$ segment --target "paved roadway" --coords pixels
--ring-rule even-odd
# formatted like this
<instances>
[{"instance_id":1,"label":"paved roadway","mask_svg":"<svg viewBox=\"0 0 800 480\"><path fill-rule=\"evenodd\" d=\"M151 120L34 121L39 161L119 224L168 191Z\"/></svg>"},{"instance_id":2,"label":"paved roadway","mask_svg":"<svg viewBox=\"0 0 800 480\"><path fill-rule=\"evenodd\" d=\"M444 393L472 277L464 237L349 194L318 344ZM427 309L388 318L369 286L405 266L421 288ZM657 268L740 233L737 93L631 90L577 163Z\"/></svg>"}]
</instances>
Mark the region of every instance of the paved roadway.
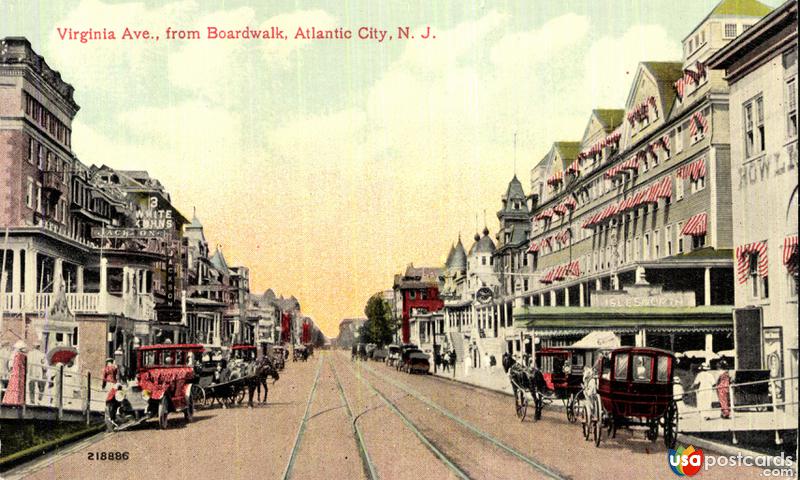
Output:
<instances>
[{"instance_id":1,"label":"paved roadway","mask_svg":"<svg viewBox=\"0 0 800 480\"><path fill-rule=\"evenodd\" d=\"M668 466L663 442L652 444L644 439L641 431L619 431L616 439L605 439L599 448L584 440L580 426L568 423L562 410L546 409L540 422L517 420L511 397L430 376L406 375L377 362L352 362L345 353L320 352L307 362L288 363L278 382L270 387L270 404L261 407L199 410L193 423L187 425L181 415L172 415L169 429L161 432L152 421L133 431L101 435L1 475L5 478L59 479L202 478L341 478L428 479L473 478L478 479L599 478L675 478ZM718 468L700 473L706 479L752 478L760 475L760 469ZM128 461L88 460L89 452L129 452ZM352 427L354 418L357 432Z\"/></svg>"}]
</instances>

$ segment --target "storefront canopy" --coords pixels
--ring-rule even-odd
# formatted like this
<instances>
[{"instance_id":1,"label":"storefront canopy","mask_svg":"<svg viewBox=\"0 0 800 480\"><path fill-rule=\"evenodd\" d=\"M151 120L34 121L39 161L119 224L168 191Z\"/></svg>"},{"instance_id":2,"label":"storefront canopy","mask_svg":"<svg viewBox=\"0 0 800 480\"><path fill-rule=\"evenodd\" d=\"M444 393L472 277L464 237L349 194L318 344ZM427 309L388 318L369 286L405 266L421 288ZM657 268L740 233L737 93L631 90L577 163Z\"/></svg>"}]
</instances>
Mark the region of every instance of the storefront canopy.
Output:
<instances>
[{"instance_id":1,"label":"storefront canopy","mask_svg":"<svg viewBox=\"0 0 800 480\"><path fill-rule=\"evenodd\" d=\"M613 331L592 331L582 339L572 345L571 348L578 349L596 350L603 349L611 349L620 347L621 345L619 337Z\"/></svg>"}]
</instances>

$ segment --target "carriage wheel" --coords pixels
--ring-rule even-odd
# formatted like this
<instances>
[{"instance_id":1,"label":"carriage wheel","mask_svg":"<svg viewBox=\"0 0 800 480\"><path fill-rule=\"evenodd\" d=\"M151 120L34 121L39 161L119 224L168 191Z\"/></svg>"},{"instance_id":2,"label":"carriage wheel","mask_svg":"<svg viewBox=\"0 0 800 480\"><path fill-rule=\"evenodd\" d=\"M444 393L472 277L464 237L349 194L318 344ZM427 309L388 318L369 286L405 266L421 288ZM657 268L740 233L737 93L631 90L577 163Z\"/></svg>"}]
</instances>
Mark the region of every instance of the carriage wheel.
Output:
<instances>
[{"instance_id":1,"label":"carriage wheel","mask_svg":"<svg viewBox=\"0 0 800 480\"><path fill-rule=\"evenodd\" d=\"M194 391L194 387L193 387L190 395L187 399L187 404L184 409L184 416L187 423L191 423L193 421L194 409L194 404L195 406L194 399L195 396Z\"/></svg>"},{"instance_id":2,"label":"carriage wheel","mask_svg":"<svg viewBox=\"0 0 800 480\"><path fill-rule=\"evenodd\" d=\"M203 405L205 405L207 400L204 389L200 386L196 384L193 384L191 390L191 396L193 407L197 407Z\"/></svg>"},{"instance_id":3,"label":"carriage wheel","mask_svg":"<svg viewBox=\"0 0 800 480\"><path fill-rule=\"evenodd\" d=\"M658 419L650 419L648 422L648 430L645 437L653 443L655 443L658 437L658 432L659 426Z\"/></svg>"},{"instance_id":4,"label":"carriage wheel","mask_svg":"<svg viewBox=\"0 0 800 480\"><path fill-rule=\"evenodd\" d=\"M577 421L577 417L576 413L577 413L579 405L579 401L577 396L574 392L569 398L566 406L566 410L567 418L570 423L574 423Z\"/></svg>"},{"instance_id":5,"label":"carriage wheel","mask_svg":"<svg viewBox=\"0 0 800 480\"><path fill-rule=\"evenodd\" d=\"M674 449L676 445L678 429L678 416L677 405L675 401L672 401L665 413L664 420L664 440L665 446L669 449Z\"/></svg>"},{"instance_id":6,"label":"carriage wheel","mask_svg":"<svg viewBox=\"0 0 800 480\"><path fill-rule=\"evenodd\" d=\"M159 404L158 411L158 421L160 429L166 429L168 426L168 422L169 406L167 397L165 393L161 400Z\"/></svg>"},{"instance_id":7,"label":"carriage wheel","mask_svg":"<svg viewBox=\"0 0 800 480\"><path fill-rule=\"evenodd\" d=\"M524 421L526 417L527 413L528 401L524 393L521 389L516 391L515 398L516 410L516 414L520 421Z\"/></svg>"}]
</instances>

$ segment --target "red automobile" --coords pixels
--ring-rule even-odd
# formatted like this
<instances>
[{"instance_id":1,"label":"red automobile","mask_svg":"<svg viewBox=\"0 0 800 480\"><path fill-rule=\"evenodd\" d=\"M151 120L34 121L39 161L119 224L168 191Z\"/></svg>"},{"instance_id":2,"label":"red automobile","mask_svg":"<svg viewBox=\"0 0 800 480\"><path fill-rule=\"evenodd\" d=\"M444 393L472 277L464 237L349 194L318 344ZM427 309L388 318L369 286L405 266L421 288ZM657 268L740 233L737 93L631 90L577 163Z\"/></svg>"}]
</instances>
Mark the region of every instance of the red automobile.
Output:
<instances>
[{"instance_id":1,"label":"red automobile","mask_svg":"<svg viewBox=\"0 0 800 480\"><path fill-rule=\"evenodd\" d=\"M193 419L194 407L191 391L195 376L194 365L204 350L201 344L160 344L140 347L136 349L137 370L136 379L124 385L120 383L112 387L106 398L106 424L109 429L117 431L126 429L143 422L150 418L157 417L160 428L167 429L169 412L183 412L188 423Z\"/></svg>"}]
</instances>

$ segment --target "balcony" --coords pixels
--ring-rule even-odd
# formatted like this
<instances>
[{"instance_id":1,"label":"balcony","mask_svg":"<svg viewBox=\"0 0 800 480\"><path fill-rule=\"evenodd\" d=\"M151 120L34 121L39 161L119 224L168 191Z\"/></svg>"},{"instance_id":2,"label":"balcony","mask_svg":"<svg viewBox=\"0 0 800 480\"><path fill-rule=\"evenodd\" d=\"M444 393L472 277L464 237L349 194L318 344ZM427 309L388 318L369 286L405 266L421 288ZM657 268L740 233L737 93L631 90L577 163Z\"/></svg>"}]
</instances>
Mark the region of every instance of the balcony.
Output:
<instances>
[{"instance_id":1,"label":"balcony","mask_svg":"<svg viewBox=\"0 0 800 480\"><path fill-rule=\"evenodd\" d=\"M110 294L90 293L67 293L66 297L69 310L74 314L113 314L122 315L137 320L152 320L154 316L154 302L150 294L139 294L135 298L127 299ZM5 314L24 313L38 315L44 315L49 311L54 297L54 293L36 293L30 296L23 293L2 293L0 297L0 306Z\"/></svg>"},{"instance_id":2,"label":"balcony","mask_svg":"<svg viewBox=\"0 0 800 480\"><path fill-rule=\"evenodd\" d=\"M63 182L63 173L54 171L46 171L42 173L41 180L44 191L50 195L50 198L53 203L58 200L63 192L65 186Z\"/></svg>"}]
</instances>

